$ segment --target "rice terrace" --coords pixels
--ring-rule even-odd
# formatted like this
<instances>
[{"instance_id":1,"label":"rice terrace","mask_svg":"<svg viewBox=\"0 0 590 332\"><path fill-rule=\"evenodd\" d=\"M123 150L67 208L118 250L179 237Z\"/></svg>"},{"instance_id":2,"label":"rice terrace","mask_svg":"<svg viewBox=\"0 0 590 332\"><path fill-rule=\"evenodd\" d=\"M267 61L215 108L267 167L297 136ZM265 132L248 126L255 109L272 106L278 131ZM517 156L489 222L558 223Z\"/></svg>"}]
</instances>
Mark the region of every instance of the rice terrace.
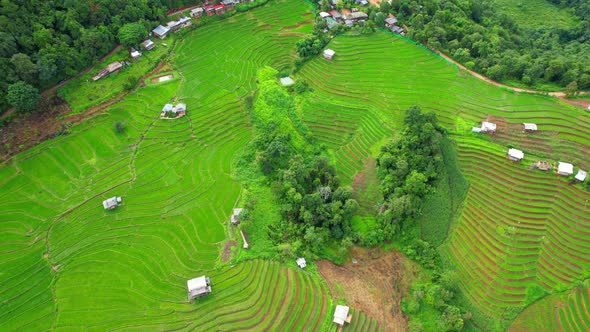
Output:
<instances>
[{"instance_id":1,"label":"rice terrace","mask_svg":"<svg viewBox=\"0 0 590 332\"><path fill-rule=\"evenodd\" d=\"M138 58L128 60L128 50L113 52L55 90L69 110L53 117L64 129L37 145L3 157L0 173L0 331L246 331L590 331L590 188L585 170L590 172L590 107L583 95L572 104L544 93L523 93L485 82L392 28L367 29L363 19L335 34L330 21L339 22L337 6L327 16L328 1L280 0L228 1L207 5L177 1L186 6L164 17L184 26L162 23L168 35L159 39L156 27ZM115 61L123 67L105 72ZM374 11L366 19L378 21Z\"/></svg>"}]
</instances>

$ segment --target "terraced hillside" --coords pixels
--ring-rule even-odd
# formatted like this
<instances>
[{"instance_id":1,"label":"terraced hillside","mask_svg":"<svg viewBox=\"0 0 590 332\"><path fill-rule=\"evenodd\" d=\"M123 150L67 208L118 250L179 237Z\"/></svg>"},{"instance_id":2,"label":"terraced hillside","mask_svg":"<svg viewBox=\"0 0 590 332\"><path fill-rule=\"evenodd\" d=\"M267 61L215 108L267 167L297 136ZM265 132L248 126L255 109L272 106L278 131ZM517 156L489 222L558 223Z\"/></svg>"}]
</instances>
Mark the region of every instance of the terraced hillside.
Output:
<instances>
[{"instance_id":1,"label":"terraced hillside","mask_svg":"<svg viewBox=\"0 0 590 332\"><path fill-rule=\"evenodd\" d=\"M588 211L589 193L557 176L528 170L527 166L539 159L568 161L584 169L590 169L590 159L587 153L590 146L590 118L581 111L547 97L515 93L486 84L457 70L453 65L406 41L381 33L371 36L337 37L327 46L337 51L334 61L316 58L301 70L300 75L309 81L316 91L314 96L306 109L306 120L318 138L334 150L341 175L351 180L350 174L361 171L363 160L380 146L380 140L398 127L404 110L415 104L437 113L442 123L455 137L459 144L459 159L462 170L471 183L463 212L442 252L457 264L462 277L462 286L468 298L484 315L501 318L506 310L519 308L533 299L535 292L551 292L570 285L590 268L589 250L590 218ZM472 126L485 119L498 123L498 133L493 137L469 133ZM527 157L520 165L506 161L505 152L509 143L524 151ZM522 134L521 122L538 123L540 133ZM363 141L362 145L353 143Z\"/></svg>"},{"instance_id":2,"label":"terraced hillside","mask_svg":"<svg viewBox=\"0 0 590 332\"><path fill-rule=\"evenodd\" d=\"M41 330L56 329L79 330L160 330L180 329L258 330L281 325L288 330L319 330L329 317L330 303L327 290L317 276L263 261L254 261L216 270L221 245L227 240L226 225L231 210L239 196L240 186L231 177L233 156L250 138L250 128L240 99L253 87L256 67L268 64L280 65L291 60L299 28L305 31L309 7L295 1L278 2L222 22L218 22L189 34L176 52L178 61L174 63L182 79L141 88L110 108L107 113L73 129L71 133L48 142L17 156L0 169L1 196L0 235L0 297L3 309L0 313L0 330ZM214 294L191 304L186 299L186 280L204 274L211 276ZM188 104L188 116L170 121L158 119L162 105L175 99ZM115 195L123 197L123 205L112 211L104 211L101 200ZM127 132L118 135L112 128L115 121L126 122ZM227 41L233 41L233 54Z\"/></svg>"},{"instance_id":3,"label":"terraced hillside","mask_svg":"<svg viewBox=\"0 0 590 332\"><path fill-rule=\"evenodd\" d=\"M514 331L586 331L590 330L590 291L589 282L587 281L570 291L550 296L539 301L527 308L511 326L509 330ZM539 317L543 317L542 321Z\"/></svg>"}]
</instances>

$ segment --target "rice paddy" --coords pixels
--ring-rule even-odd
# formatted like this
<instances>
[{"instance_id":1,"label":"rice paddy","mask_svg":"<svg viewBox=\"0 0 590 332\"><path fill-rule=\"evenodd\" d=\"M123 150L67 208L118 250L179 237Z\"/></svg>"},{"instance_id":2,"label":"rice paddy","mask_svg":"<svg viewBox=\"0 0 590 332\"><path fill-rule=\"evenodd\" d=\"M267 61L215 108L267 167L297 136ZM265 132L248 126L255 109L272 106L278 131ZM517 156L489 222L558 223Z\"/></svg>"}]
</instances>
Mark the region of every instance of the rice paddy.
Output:
<instances>
[{"instance_id":1,"label":"rice paddy","mask_svg":"<svg viewBox=\"0 0 590 332\"><path fill-rule=\"evenodd\" d=\"M220 250L229 237L228 219L241 194L233 166L237 152L244 148L252 135L244 101L256 89L255 72L265 64L280 69L290 68L295 56L295 42L308 32L313 21L311 6L297 0L272 1L261 8L198 28L177 41L171 60L174 79L141 87L103 114L73 128L71 135L59 137L20 154L0 167L0 303L0 330L246 330L307 331L332 329L331 316L334 305L326 286L316 273L288 267L272 261L251 260L232 265L220 263ZM314 89L302 103L305 121L318 140L329 148L343 182L351 185L359 173L374 173L372 160L381 145L400 128L404 110L413 105L435 111L456 142L459 168L470 184L459 219L455 220L440 251L457 266L464 295L480 315L495 319L505 318L505 311L519 311L541 293L561 294L575 285L590 269L588 236L590 232L589 193L555 174L527 170L534 160L565 161L590 171L590 119L585 112L546 96L519 94L480 82L435 55L403 39L379 32L368 36L340 36L328 45L337 52L333 61L313 58L293 77L306 80ZM588 284L568 292L567 301L553 313L551 325L573 331L588 326ZM204 274L212 279L213 293L190 304L186 299L186 280ZM161 106L174 100L187 103L187 116L173 121L159 121ZM347 331L379 331L378 322L356 310ZM513 325L514 330L534 329L527 311L544 312L552 308L540 300L523 312ZM498 124L498 134L492 137L470 133L470 128L486 118ZM368 224L378 194L366 184L361 203ZM504 158L508 143L525 151L526 157L519 165ZM115 195L123 197L123 204L114 211L105 211L100 202ZM519 129L521 122L536 122L541 132L526 135ZM127 130L120 135L111 128L115 121L125 122Z\"/></svg>"}]
</instances>

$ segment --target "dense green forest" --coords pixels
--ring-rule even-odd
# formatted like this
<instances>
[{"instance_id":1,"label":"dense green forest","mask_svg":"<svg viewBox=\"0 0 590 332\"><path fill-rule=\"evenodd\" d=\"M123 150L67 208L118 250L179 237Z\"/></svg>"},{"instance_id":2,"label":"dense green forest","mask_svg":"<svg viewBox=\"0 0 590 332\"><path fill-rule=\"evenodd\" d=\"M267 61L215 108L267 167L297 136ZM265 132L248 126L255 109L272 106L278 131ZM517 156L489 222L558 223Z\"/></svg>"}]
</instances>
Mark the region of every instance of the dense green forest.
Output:
<instances>
[{"instance_id":1,"label":"dense green forest","mask_svg":"<svg viewBox=\"0 0 590 332\"><path fill-rule=\"evenodd\" d=\"M400 22L410 27L408 37L446 53L469 68L473 69L495 80L519 82L529 86L555 85L575 90L584 90L590 88L590 6L590 0L547 0L559 7L554 9L566 11L575 18L567 27L555 27L548 21L546 25L540 26L517 24L514 18L502 12L496 0L436 0L425 2L421 5L415 1L405 0L392 0L390 11L398 17ZM527 6L526 2L521 6Z\"/></svg>"},{"instance_id":2,"label":"dense green forest","mask_svg":"<svg viewBox=\"0 0 590 332\"><path fill-rule=\"evenodd\" d=\"M42 89L74 75L114 48L119 42L119 31L125 24L139 22L146 32L165 18L167 9L195 3L191 0L68 0L62 1L16 0L1 0L0 5L0 88L0 114L8 107L7 96L9 90L13 93L12 104L22 99L23 93L34 97L36 89ZM27 110L29 105L24 105L23 110ZM23 85L22 81L28 86L23 90Z\"/></svg>"}]
</instances>

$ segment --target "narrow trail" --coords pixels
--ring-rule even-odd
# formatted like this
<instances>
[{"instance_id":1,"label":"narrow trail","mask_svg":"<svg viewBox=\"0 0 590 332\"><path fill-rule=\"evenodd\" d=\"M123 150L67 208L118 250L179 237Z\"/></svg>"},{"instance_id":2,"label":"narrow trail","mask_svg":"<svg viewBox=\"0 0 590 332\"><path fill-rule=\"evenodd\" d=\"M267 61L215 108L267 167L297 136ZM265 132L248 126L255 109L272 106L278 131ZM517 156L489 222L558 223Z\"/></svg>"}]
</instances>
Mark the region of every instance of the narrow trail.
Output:
<instances>
[{"instance_id":1,"label":"narrow trail","mask_svg":"<svg viewBox=\"0 0 590 332\"><path fill-rule=\"evenodd\" d=\"M575 106L579 106L585 108L590 107L590 101L580 100L572 100L566 98L566 93L562 91L555 91L549 92L530 89L520 88L504 84L493 80L466 67L445 54L433 48L428 48L450 62L469 73L473 76L488 83L492 84L496 86L510 89L516 92L532 93L539 94L546 94L550 96L556 97L565 102ZM590 92L586 91L580 91L579 94L582 95L586 95Z\"/></svg>"}]
</instances>

